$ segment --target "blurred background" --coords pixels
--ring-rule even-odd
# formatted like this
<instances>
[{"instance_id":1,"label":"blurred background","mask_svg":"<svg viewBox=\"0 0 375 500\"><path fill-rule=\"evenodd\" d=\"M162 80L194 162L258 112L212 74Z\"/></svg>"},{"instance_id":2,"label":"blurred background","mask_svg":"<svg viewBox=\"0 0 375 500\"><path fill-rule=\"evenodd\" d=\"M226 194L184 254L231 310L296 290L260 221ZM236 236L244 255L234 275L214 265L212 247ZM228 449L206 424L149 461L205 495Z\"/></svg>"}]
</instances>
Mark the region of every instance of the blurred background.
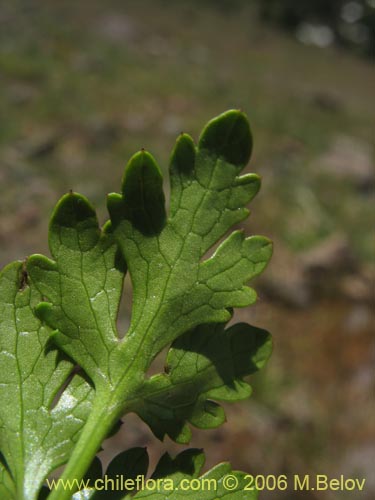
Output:
<instances>
[{"instance_id":1,"label":"blurred background","mask_svg":"<svg viewBox=\"0 0 375 500\"><path fill-rule=\"evenodd\" d=\"M251 400L227 407L228 423L215 431L194 431L193 446L206 448L207 468L222 460L230 460L234 468L257 474L327 474L333 477L367 477L365 493L294 492L264 492L260 499L375 499L374 358L374 161L375 81L374 58L375 1L319 0L191 0L168 2L164 0L2 1L0 18L0 266L34 252L47 252L47 227L52 208L59 197L71 188L86 195L97 206L101 222L106 221L105 193L119 190L123 169L131 154L144 147L153 153L165 172L176 136L183 130L198 138L200 130L209 119L229 108L242 108L250 118L255 144L249 170L262 175L263 188L252 205L252 216L243 224L248 234L257 233L271 237L275 243L275 255L264 276L255 283L260 296L256 306L238 312L235 317L269 329L274 337L274 354L266 369L252 378L254 393ZM148 445L153 461L166 449L174 453L181 449L168 440L161 445L136 417L128 416L118 436L105 443L104 459L130 445ZM126 325L130 314L129 293L127 288L119 324Z\"/></svg>"}]
</instances>

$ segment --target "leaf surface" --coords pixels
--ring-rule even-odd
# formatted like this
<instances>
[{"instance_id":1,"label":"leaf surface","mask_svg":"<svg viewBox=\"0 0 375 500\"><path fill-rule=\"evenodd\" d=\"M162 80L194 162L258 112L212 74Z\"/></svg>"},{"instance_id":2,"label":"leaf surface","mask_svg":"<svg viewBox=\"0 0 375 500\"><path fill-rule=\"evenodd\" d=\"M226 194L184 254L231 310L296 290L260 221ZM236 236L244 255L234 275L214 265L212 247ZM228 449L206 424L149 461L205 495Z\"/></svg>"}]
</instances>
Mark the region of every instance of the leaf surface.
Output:
<instances>
[{"instance_id":1,"label":"leaf surface","mask_svg":"<svg viewBox=\"0 0 375 500\"><path fill-rule=\"evenodd\" d=\"M54 331L52 341L81 367L96 386L93 408L62 478L83 477L95 453L110 430L124 413L137 410L159 437L168 434L178 441L188 441L187 421L202 428L217 426L224 420L223 410L212 400L241 399L251 392L241 378L253 370L253 362L268 341L263 335L261 344L246 344L246 358L239 358L237 349L232 352L230 343L238 337L245 342L246 332L251 336L254 332L240 326L241 334L229 328L227 337L220 326L232 317L232 308L248 306L256 300L256 293L247 283L263 271L271 256L272 244L267 238L259 236L244 237L243 231L235 230L227 236L233 226L248 216L249 212L245 206L259 191L260 177L254 174L239 175L250 158L252 142L248 120L242 112L230 111L209 122L202 133L197 146L187 134L180 135L172 154L170 168L170 209L166 211L161 172L152 156L143 150L135 155L126 166L120 194L111 194L108 198L110 220L100 229L94 208L84 196L70 192L56 206L50 223L49 242L52 259L37 254L28 258L27 269L43 300L36 309L37 316ZM123 337L118 331L116 323L125 272L128 268L133 288L131 325ZM157 354L175 342L170 356L171 376L147 380L146 373ZM168 411L156 394L161 389L167 391L171 406ZM183 403L180 388L187 384L187 376L192 378ZM207 254L221 238L225 238L212 255ZM68 499L74 488L70 488L61 498ZM207 346L201 343L200 336L209 339ZM232 367L238 358L239 372ZM53 492L50 500L61 499ZM193 367L195 362L205 368ZM147 403L140 405L143 397Z\"/></svg>"},{"instance_id":2,"label":"leaf surface","mask_svg":"<svg viewBox=\"0 0 375 500\"><path fill-rule=\"evenodd\" d=\"M101 464L99 459L96 460L101 465L99 470L96 466L96 471L89 471L85 478L90 480L90 485L93 485L92 489L86 488L74 494L71 500L121 500L127 490L126 486L128 481L135 481L138 476L146 477L149 463L149 458L146 449L138 447L127 450L115 456L109 464L105 473L102 472ZM98 489L95 489L95 480L100 480L97 484ZM129 491L134 494L134 487ZM105 488L105 482L107 480L107 487Z\"/></svg>"},{"instance_id":3,"label":"leaf surface","mask_svg":"<svg viewBox=\"0 0 375 500\"><path fill-rule=\"evenodd\" d=\"M111 359L113 352L118 345L118 337L116 321L125 270L125 265L118 252L111 234L107 231L108 226L101 231L99 227L95 211L86 198L76 193L67 193L57 204L51 219L49 231L49 244L53 260L41 255L33 255L28 259L27 268L42 295L48 300L37 307L38 316L55 330L53 341L82 367L94 382L97 390L111 385L116 362Z\"/></svg>"},{"instance_id":4,"label":"leaf surface","mask_svg":"<svg viewBox=\"0 0 375 500\"><path fill-rule=\"evenodd\" d=\"M255 302L256 292L245 284L264 269L271 255L272 245L267 238L256 236L245 238L242 231L234 231L218 248L210 258L205 258L206 251L234 225L250 213L244 206L254 197L260 187L260 178L254 174L239 175L249 158L252 141L248 123L244 113L230 111L213 120L205 127L197 148L190 137L183 133L178 140L171 161L171 205L169 217L166 212L160 170L149 153L142 151L131 159L125 170L121 195L113 194L107 198L111 221L100 230L94 209L83 196L73 193L65 195L56 206L50 225L50 248L54 261L37 254L28 259L28 270L42 294L48 300L37 308L38 315L55 331L54 341L87 372L93 381L98 392L105 393L112 390L122 394L123 407L127 398L134 398L142 385L146 371L157 354L181 335L201 324L226 322L231 318L231 307L242 307ZM115 326L125 269L124 260L130 272L133 288L133 303L130 329L122 340ZM111 405L119 404L115 397ZM120 246L121 258L115 241Z\"/></svg>"},{"instance_id":5,"label":"leaf surface","mask_svg":"<svg viewBox=\"0 0 375 500\"><path fill-rule=\"evenodd\" d=\"M267 331L243 323L239 323L225 330L223 324L211 325L202 325L178 338L174 343L168 354L166 368L167 373L155 375L146 381L132 409L148 424L158 438L162 440L166 434L179 443L188 443L192 435L186 421L199 428L216 428L225 421L224 410L214 401L235 401L247 398L251 393L251 386L243 380L243 377L254 373L264 365L271 354L272 346L271 337Z\"/></svg>"},{"instance_id":6,"label":"leaf surface","mask_svg":"<svg viewBox=\"0 0 375 500\"><path fill-rule=\"evenodd\" d=\"M250 489L250 480L246 473L238 471L233 471L229 463L223 463L219 464L204 474L200 475L206 458L200 449L189 449L185 450L173 458L167 453L161 457L153 473L148 479L147 475L148 457L146 450L139 448L134 448L122 453L113 459L104 475L100 474L91 478L90 485L95 485L95 479L100 479L97 484L100 489L86 488L74 494L71 500L103 500L107 499L116 500L144 499L155 500L177 500L185 498L208 500L214 500L221 498L228 500L256 500L259 492ZM107 480L107 489L103 487Z\"/></svg>"},{"instance_id":7,"label":"leaf surface","mask_svg":"<svg viewBox=\"0 0 375 500\"><path fill-rule=\"evenodd\" d=\"M122 184L122 193L109 195L108 204L113 230L129 269L133 287L133 302L131 324L122 347L135 357L141 350L145 368L158 353L182 334L201 324L227 322L231 316L230 308L251 305L256 299L256 292L246 284L264 269L272 254L272 245L268 239L260 236L245 237L242 231L235 231L226 238L211 257L205 258L206 252L235 224L247 217L249 212L245 206L259 190L260 178L254 174L239 175L249 159L252 143L249 125L246 116L238 111L229 111L211 121L203 131L197 147L187 134L180 135L172 154L170 170L171 191L170 214L166 214L161 172L153 157L145 151L136 154L127 165Z\"/></svg>"},{"instance_id":8,"label":"leaf surface","mask_svg":"<svg viewBox=\"0 0 375 500\"><path fill-rule=\"evenodd\" d=\"M33 310L42 298L32 283L28 283L22 262L14 262L3 269L0 275L0 389L0 448L4 462L0 467L0 492L9 491L1 498L34 500L46 476L58 466L66 462L82 427L91 408L92 392L91 386L79 375L75 375L64 390L64 385L73 367L72 363L65 359L60 359L56 350L49 349L48 344L50 332L34 315Z\"/></svg>"},{"instance_id":9,"label":"leaf surface","mask_svg":"<svg viewBox=\"0 0 375 500\"><path fill-rule=\"evenodd\" d=\"M152 489L152 485L144 488L131 498L138 500L142 499L155 500L179 500L184 498L208 500L216 500L220 498L227 500L256 500L259 493L255 490L248 490L249 480L246 473L239 471L233 471L229 463L221 463L202 475L200 475L205 459L203 452L198 449L187 449L172 459L167 453L161 459L151 477L156 483L156 489ZM129 494L122 499L129 499ZM157 483L158 479L162 481Z\"/></svg>"}]
</instances>

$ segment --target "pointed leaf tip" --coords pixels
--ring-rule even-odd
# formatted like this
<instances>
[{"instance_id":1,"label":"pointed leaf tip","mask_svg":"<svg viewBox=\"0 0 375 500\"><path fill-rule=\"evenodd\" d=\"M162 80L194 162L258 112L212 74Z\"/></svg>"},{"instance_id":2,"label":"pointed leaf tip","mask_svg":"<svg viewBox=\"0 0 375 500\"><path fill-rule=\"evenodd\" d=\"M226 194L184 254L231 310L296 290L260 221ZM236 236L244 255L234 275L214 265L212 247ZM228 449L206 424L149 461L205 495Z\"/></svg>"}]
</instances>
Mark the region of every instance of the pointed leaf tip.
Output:
<instances>
[{"instance_id":1,"label":"pointed leaf tip","mask_svg":"<svg viewBox=\"0 0 375 500\"><path fill-rule=\"evenodd\" d=\"M230 110L220 115L209 122L204 129L199 140L199 148L208 150L212 154L223 158L230 163L240 167L245 166L249 161L252 149L252 137L248 120L246 116L243 112L236 110Z\"/></svg>"}]
</instances>

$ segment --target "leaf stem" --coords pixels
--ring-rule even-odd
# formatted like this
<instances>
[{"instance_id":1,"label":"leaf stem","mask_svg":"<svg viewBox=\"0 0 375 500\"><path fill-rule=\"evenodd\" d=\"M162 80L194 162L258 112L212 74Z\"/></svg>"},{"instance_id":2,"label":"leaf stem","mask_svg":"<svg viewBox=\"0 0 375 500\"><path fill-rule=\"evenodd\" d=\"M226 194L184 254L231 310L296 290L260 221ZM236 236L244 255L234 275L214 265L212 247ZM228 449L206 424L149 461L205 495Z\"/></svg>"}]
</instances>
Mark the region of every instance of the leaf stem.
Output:
<instances>
[{"instance_id":1,"label":"leaf stem","mask_svg":"<svg viewBox=\"0 0 375 500\"><path fill-rule=\"evenodd\" d=\"M71 456L61 476L56 482L57 487L53 489L48 497L48 500L71 500L73 493L82 488L83 484L80 483L96 454L100 448L103 441L108 435L115 423L122 413L121 408L110 407L110 402L114 394L108 391L107 394L103 393L97 393L92 410L79 438Z\"/></svg>"}]
</instances>

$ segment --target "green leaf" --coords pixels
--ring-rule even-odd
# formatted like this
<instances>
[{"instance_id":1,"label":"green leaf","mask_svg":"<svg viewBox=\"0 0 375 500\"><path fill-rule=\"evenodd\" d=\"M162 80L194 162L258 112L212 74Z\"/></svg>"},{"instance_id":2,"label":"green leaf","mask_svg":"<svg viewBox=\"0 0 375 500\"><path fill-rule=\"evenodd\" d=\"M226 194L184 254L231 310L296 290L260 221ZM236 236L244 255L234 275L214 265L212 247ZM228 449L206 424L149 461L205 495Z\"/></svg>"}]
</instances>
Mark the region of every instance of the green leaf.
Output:
<instances>
[{"instance_id":1,"label":"green leaf","mask_svg":"<svg viewBox=\"0 0 375 500\"><path fill-rule=\"evenodd\" d=\"M47 345L50 333L47 327L43 326L33 313L33 309L42 299L33 284L28 282L22 262L14 262L3 269L0 275L0 387L0 449L8 471L2 465L0 469L1 481L0 491L9 490L2 498L22 500L31 500L36 499L45 477L58 466L66 462L82 427L91 408L92 391L90 385L79 375L75 375L64 390L64 386L73 367L72 363L62 358L56 350L49 349Z\"/></svg>"},{"instance_id":2,"label":"green leaf","mask_svg":"<svg viewBox=\"0 0 375 500\"><path fill-rule=\"evenodd\" d=\"M235 231L221 244L212 257L204 259L206 253L233 225L246 217L249 212L244 206L254 197L260 186L259 176L252 174L238 176L247 161L251 150L251 136L247 120L242 112L230 111L211 121L204 130L196 148L191 138L185 134L181 135L172 154L170 173L171 181L170 215L166 215L160 170L149 153L142 151L131 159L125 170L121 195L109 194L108 205L114 233L128 266L133 286L133 304L131 325L123 346L134 352L141 348L146 368L156 354L180 335L200 324L224 322L230 320L229 308L248 306L256 300L256 292L245 284L262 271L270 258L272 250L271 242L267 238L256 236L245 238L242 231Z\"/></svg>"},{"instance_id":3,"label":"green leaf","mask_svg":"<svg viewBox=\"0 0 375 500\"><path fill-rule=\"evenodd\" d=\"M107 231L108 227L100 231L94 209L83 196L69 192L57 204L50 223L49 236L49 244L54 261L40 255L33 255L28 260L27 269L39 290L49 301L38 305L37 315L55 330L53 341L82 367L94 382L97 390L111 384L116 363L111 360L112 353L118 343L116 320L125 267L111 236Z\"/></svg>"},{"instance_id":4,"label":"green leaf","mask_svg":"<svg viewBox=\"0 0 375 500\"><path fill-rule=\"evenodd\" d=\"M3 457L0 456L0 498L7 499L16 499L17 495L14 482L7 468L3 463Z\"/></svg>"},{"instance_id":5,"label":"green leaf","mask_svg":"<svg viewBox=\"0 0 375 500\"><path fill-rule=\"evenodd\" d=\"M173 459L167 454L162 457L154 473L151 477L155 483L145 483L144 489L133 496L134 500L144 499L155 500L177 500L185 498L208 500L216 500L220 498L231 500L256 500L259 492L247 490L249 480L246 473L232 470L229 463L222 463L200 476L200 473L205 461L205 457L201 450L193 449L187 449Z\"/></svg>"},{"instance_id":6,"label":"green leaf","mask_svg":"<svg viewBox=\"0 0 375 500\"><path fill-rule=\"evenodd\" d=\"M241 231L235 231L221 244L212 257L204 259L206 251L235 224L247 216L249 211L243 206L253 198L259 189L260 179L255 174L239 175L251 153L251 134L245 114L237 111L229 111L209 123L204 130L197 149L186 133L178 139L171 161L171 210L168 218L165 210L161 173L152 156L143 150L131 159L125 170L121 195L110 195L107 201L112 220L100 231L94 209L83 196L71 193L63 197L56 207L50 225L49 240L53 261L37 254L28 259L27 269L43 295L49 300L38 307L37 313L55 332L53 341L86 371L101 394L116 391L123 394L122 407L126 398L134 397L143 382L144 375L155 356L164 348L185 332L201 324L227 322L231 316L230 308L246 306L256 301L256 292L245 284L264 269L271 255L272 245L266 237L254 236L246 239ZM125 267L113 238L118 242L130 272L133 286L132 326L121 341L115 325ZM113 398L112 405L121 407Z\"/></svg>"},{"instance_id":7,"label":"green leaf","mask_svg":"<svg viewBox=\"0 0 375 500\"><path fill-rule=\"evenodd\" d=\"M177 339L168 353L166 369L167 373L156 375L146 381L132 409L148 424L158 438L162 440L166 434L179 443L189 443L191 434L187 421L199 428L216 428L226 420L223 409L213 401L234 401L247 398L251 393L251 386L242 380L244 376L252 374L261 368L270 356L272 348L271 338L268 332L241 322L225 330L222 324L200 326Z\"/></svg>"},{"instance_id":8,"label":"green leaf","mask_svg":"<svg viewBox=\"0 0 375 500\"><path fill-rule=\"evenodd\" d=\"M222 463L200 476L205 460L202 450L196 449L187 449L173 458L167 453L162 456L151 476L147 478L148 458L147 450L140 448L133 448L122 453L115 457L109 465L105 474L92 477L87 487L76 493L72 496L72 500L103 500L107 499L116 500L144 499L157 500L176 500L187 497L196 500L197 497L204 500L215 500L220 497L230 500L256 500L259 492L249 490L249 479L246 473L232 470L230 464ZM99 488L95 491L95 484ZM95 479L100 481L95 483Z\"/></svg>"},{"instance_id":9,"label":"green leaf","mask_svg":"<svg viewBox=\"0 0 375 500\"><path fill-rule=\"evenodd\" d=\"M104 475L98 470L89 477L86 473L85 480L90 479L90 487L92 484L92 489L86 488L74 494L71 500L118 500L122 499L126 491L126 485L128 480L135 480L139 476L146 477L149 461L148 454L145 448L132 448L119 454L110 462ZM100 489L94 490L96 480L100 481L96 484Z\"/></svg>"},{"instance_id":10,"label":"green leaf","mask_svg":"<svg viewBox=\"0 0 375 500\"><path fill-rule=\"evenodd\" d=\"M259 191L260 179L256 174L239 175L249 158L252 142L248 121L242 112L229 111L210 122L202 132L197 148L187 134L180 135L172 155L170 168L171 194L169 214L165 208L161 171L150 154L143 150L132 158L125 169L121 194L108 195L108 204L111 220L100 230L94 209L83 195L72 193L65 195L56 206L50 223L49 242L53 260L37 254L28 259L27 268L40 293L46 299L36 309L37 315L54 331L53 342L84 369L93 382L96 390L92 411L70 460L62 477L82 477L103 440L121 415L131 410L143 394L146 373L156 355L185 333L202 325L210 325L213 331L231 318L231 308L251 305L256 299L256 292L246 284L264 269L272 253L272 245L268 239L260 236L245 237L242 231L234 231L223 241L211 257L206 257L207 251L237 223L247 217L249 211L245 206ZM224 379L225 390L221 381L206 394L199 393L193 383L192 394L186 394L191 409L178 415L177 428L185 419L201 427L211 427L223 421L223 411L209 397L222 398L230 384ZM130 328L123 338L117 331L116 321L125 270L124 260L129 271L133 287L133 304ZM241 399L247 390L237 374L232 381L236 388L231 391ZM69 498L70 491L51 493L51 500ZM180 440L188 441L186 428L183 438L174 430L169 433Z\"/></svg>"}]
</instances>

